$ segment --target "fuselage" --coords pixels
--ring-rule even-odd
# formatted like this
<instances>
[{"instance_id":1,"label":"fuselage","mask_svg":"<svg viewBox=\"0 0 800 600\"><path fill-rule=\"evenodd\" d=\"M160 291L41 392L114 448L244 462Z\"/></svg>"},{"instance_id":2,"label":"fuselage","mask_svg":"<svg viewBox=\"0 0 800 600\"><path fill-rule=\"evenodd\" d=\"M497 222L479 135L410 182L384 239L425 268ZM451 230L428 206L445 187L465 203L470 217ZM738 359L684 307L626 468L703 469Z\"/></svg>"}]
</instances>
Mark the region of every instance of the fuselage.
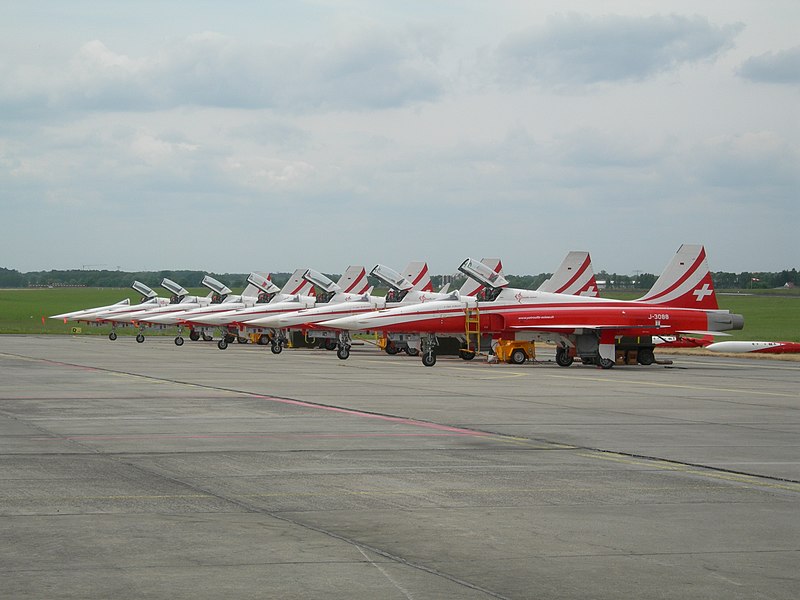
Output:
<instances>
[{"instance_id":1,"label":"fuselage","mask_svg":"<svg viewBox=\"0 0 800 600\"><path fill-rule=\"evenodd\" d=\"M471 297L396 308L367 315L325 323L326 326L355 330L367 330L385 332L464 334L467 309L479 314L479 330L483 333L521 333L525 331L548 331L560 334L571 334L586 329L613 328L621 335L654 335L685 331L720 331L736 327L728 311L713 311L669 307L646 303L590 297L571 296L526 290L504 289L494 301L477 302Z\"/></svg>"}]
</instances>

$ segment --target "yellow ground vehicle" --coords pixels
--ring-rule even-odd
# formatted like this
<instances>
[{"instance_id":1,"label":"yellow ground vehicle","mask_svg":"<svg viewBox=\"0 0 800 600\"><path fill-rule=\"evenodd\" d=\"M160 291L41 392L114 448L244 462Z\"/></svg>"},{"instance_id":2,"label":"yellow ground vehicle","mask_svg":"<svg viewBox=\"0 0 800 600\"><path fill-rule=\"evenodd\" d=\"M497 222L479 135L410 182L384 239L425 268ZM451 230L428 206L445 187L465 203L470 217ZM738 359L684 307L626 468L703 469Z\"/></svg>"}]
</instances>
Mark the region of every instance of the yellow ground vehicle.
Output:
<instances>
[{"instance_id":1,"label":"yellow ground vehicle","mask_svg":"<svg viewBox=\"0 0 800 600\"><path fill-rule=\"evenodd\" d=\"M495 353L499 361L507 362L511 364L522 364L527 360L533 360L535 357L535 342L528 341L500 340L495 349Z\"/></svg>"}]
</instances>

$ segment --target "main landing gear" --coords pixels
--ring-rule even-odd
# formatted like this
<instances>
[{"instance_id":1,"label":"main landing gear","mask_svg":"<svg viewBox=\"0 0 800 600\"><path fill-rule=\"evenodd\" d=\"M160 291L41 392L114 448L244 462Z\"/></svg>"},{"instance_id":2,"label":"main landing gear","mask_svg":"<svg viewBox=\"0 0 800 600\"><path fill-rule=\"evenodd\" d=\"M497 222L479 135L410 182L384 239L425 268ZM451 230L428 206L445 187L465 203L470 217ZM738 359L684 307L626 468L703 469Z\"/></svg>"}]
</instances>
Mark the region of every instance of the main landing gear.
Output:
<instances>
[{"instance_id":1,"label":"main landing gear","mask_svg":"<svg viewBox=\"0 0 800 600\"><path fill-rule=\"evenodd\" d=\"M351 340L349 332L343 331L339 335L337 346L337 357L341 360L345 360L349 358L351 345Z\"/></svg>"},{"instance_id":2,"label":"main landing gear","mask_svg":"<svg viewBox=\"0 0 800 600\"><path fill-rule=\"evenodd\" d=\"M112 330L109 334L108 336L109 340L113 341L117 339L117 334L116 332Z\"/></svg>"}]
</instances>

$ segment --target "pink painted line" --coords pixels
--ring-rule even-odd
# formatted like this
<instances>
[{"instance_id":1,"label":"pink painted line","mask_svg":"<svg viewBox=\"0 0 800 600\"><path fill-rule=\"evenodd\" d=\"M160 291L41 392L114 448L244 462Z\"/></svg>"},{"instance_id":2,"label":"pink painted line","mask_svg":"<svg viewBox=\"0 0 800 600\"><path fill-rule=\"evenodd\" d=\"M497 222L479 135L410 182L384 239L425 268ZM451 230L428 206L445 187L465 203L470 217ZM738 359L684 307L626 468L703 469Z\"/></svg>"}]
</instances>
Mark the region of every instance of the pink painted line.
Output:
<instances>
[{"instance_id":1,"label":"pink painted line","mask_svg":"<svg viewBox=\"0 0 800 600\"><path fill-rule=\"evenodd\" d=\"M380 433L348 434L264 434L242 435L179 435L167 434L86 436L69 436L61 438L43 437L36 437L28 438L32 441L53 442L65 441L132 441L155 440L188 439L206 439L210 440L219 439L223 440L236 439L342 439L377 438L431 437L452 437L469 436L473 434L448 432L431 432L429 433Z\"/></svg>"}]
</instances>

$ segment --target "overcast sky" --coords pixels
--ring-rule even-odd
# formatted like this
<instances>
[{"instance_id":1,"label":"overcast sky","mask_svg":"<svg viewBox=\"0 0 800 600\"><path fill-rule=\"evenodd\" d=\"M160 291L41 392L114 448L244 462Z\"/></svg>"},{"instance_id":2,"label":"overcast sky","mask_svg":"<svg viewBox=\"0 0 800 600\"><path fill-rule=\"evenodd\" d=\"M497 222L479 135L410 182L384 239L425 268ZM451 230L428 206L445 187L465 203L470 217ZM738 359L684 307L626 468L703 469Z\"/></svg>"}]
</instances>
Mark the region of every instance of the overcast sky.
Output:
<instances>
[{"instance_id":1,"label":"overcast sky","mask_svg":"<svg viewBox=\"0 0 800 600\"><path fill-rule=\"evenodd\" d=\"M24 271L81 267L144 270L187 268L219 272L286 271L303 266L339 273L349 264L403 266L412 259L427 259L433 273L451 273L465 257L500 256L509 274L551 272L569 250L590 250L596 271L659 273L682 242L705 243L713 271L800 269L800 3L796 0L603 1L398 0L234 1L43 1L3 2L0 26L0 265Z\"/></svg>"}]
</instances>

